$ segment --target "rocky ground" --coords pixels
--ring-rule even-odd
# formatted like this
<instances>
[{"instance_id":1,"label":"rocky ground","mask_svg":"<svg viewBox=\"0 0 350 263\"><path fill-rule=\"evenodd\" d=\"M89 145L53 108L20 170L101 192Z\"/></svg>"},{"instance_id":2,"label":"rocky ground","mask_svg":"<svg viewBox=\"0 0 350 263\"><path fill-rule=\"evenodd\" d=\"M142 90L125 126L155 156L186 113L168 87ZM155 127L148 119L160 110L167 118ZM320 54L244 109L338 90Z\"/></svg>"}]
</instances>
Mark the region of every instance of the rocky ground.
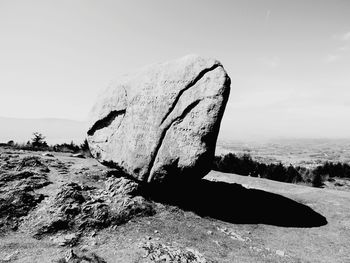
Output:
<instances>
[{"instance_id":1,"label":"rocky ground","mask_svg":"<svg viewBox=\"0 0 350 263\"><path fill-rule=\"evenodd\" d=\"M0 148L0 262L196 262L350 262L350 225L349 192L280 183L262 179L212 172L204 179L196 183L183 183L178 185L155 187L136 184L132 179L122 177L120 172L103 166L93 159L72 157L68 154L17 151L9 148Z\"/></svg>"}]
</instances>

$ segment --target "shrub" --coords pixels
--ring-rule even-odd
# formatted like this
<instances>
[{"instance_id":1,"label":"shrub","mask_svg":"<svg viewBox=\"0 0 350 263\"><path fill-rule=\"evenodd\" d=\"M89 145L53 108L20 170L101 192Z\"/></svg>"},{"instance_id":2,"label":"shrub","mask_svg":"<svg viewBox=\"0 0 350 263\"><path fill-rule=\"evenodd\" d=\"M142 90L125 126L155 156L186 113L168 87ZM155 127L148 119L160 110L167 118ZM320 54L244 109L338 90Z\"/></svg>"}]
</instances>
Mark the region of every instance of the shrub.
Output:
<instances>
[{"instance_id":1,"label":"shrub","mask_svg":"<svg viewBox=\"0 0 350 263\"><path fill-rule=\"evenodd\" d=\"M76 145L72 140L70 144L67 143L57 144L53 146L53 150L57 152L61 152L76 153L80 151L80 147L77 145Z\"/></svg>"},{"instance_id":2,"label":"shrub","mask_svg":"<svg viewBox=\"0 0 350 263\"><path fill-rule=\"evenodd\" d=\"M323 184L323 179L321 175L320 174L316 174L313 179L312 182L312 186L315 187L321 187L325 184Z\"/></svg>"},{"instance_id":3,"label":"shrub","mask_svg":"<svg viewBox=\"0 0 350 263\"><path fill-rule=\"evenodd\" d=\"M82 151L86 158L87 157L92 157L89 146L87 139L85 139L83 143L80 146L81 151Z\"/></svg>"}]
</instances>

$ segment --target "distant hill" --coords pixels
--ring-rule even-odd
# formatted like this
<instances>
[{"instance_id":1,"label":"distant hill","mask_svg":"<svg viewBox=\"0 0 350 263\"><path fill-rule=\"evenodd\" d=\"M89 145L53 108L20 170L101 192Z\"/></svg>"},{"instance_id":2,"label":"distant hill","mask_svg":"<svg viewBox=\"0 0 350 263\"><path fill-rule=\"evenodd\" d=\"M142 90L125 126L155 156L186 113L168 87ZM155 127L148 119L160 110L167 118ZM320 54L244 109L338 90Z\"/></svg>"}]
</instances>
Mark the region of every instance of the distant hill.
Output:
<instances>
[{"instance_id":1,"label":"distant hill","mask_svg":"<svg viewBox=\"0 0 350 263\"><path fill-rule=\"evenodd\" d=\"M60 143L73 141L76 143L80 143L84 140L86 131L86 123L82 121L78 121L65 119L56 119L52 118L44 119L26 119L14 118L0 117L0 142L8 142L9 140L13 140L16 142L26 142L32 138L33 132L39 132L46 136L46 141L50 144Z\"/></svg>"}]
</instances>

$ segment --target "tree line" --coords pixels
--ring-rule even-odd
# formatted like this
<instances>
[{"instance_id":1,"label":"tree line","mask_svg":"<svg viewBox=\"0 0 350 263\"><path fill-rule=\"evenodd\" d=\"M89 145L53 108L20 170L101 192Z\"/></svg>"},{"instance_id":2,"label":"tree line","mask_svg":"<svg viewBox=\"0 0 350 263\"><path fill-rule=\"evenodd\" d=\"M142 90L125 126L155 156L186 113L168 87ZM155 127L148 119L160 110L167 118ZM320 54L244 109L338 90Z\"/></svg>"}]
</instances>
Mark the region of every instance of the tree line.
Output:
<instances>
[{"instance_id":1,"label":"tree line","mask_svg":"<svg viewBox=\"0 0 350 263\"><path fill-rule=\"evenodd\" d=\"M91 156L87 140L85 139L83 143L78 145L79 144L75 144L72 140L70 143L64 143L52 145L48 145L46 141L46 137L42 134L38 132L33 132L33 136L30 140L25 143L17 143L12 140L8 141L6 145L17 149L36 151L50 151L59 152L78 153L82 153L86 156Z\"/></svg>"},{"instance_id":2,"label":"tree line","mask_svg":"<svg viewBox=\"0 0 350 263\"><path fill-rule=\"evenodd\" d=\"M299 166L294 166L292 165L286 166L281 163L273 163L267 164L256 161L248 154L243 154L242 156L238 156L232 153L220 156L215 156L213 164L213 170L215 170L227 173L233 173L241 175L264 178L277 181L291 183L297 183L301 182L311 184L316 187L321 187L324 181L330 178L336 177L345 178L350 178L350 165L346 163L339 163L327 162L312 169Z\"/></svg>"}]
</instances>

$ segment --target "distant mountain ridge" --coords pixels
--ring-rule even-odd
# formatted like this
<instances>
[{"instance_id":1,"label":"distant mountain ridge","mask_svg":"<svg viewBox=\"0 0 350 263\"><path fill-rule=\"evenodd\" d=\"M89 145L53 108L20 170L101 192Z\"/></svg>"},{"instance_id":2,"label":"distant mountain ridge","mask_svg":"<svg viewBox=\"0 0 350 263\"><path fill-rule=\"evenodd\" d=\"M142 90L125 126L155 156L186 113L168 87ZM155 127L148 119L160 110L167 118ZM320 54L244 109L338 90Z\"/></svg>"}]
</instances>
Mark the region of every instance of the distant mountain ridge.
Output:
<instances>
[{"instance_id":1,"label":"distant mountain ridge","mask_svg":"<svg viewBox=\"0 0 350 263\"><path fill-rule=\"evenodd\" d=\"M40 132L46 137L46 141L50 144L62 143L66 142L68 143L72 141L76 143L80 143L84 140L86 132L87 126L86 122L74 120L53 118L32 119L0 117L0 142L7 142L10 140L21 143L26 142L31 139L34 132Z\"/></svg>"}]
</instances>

